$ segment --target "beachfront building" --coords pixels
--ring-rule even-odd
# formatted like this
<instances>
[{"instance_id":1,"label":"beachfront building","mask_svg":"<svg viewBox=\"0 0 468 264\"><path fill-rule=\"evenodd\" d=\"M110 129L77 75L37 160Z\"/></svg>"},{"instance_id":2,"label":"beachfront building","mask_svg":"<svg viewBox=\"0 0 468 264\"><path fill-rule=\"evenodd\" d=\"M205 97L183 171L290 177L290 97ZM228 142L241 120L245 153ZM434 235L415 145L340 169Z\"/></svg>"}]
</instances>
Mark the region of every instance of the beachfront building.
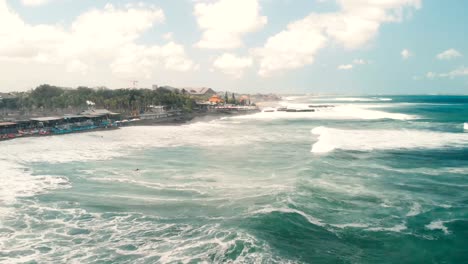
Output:
<instances>
[{"instance_id":1,"label":"beachfront building","mask_svg":"<svg viewBox=\"0 0 468 264\"><path fill-rule=\"evenodd\" d=\"M90 109L86 110L79 114L82 116L89 116L94 117L98 116L100 117L107 116L105 117L118 116L119 114L120 113L115 113L110 111L106 109Z\"/></svg>"},{"instance_id":2,"label":"beachfront building","mask_svg":"<svg viewBox=\"0 0 468 264\"><path fill-rule=\"evenodd\" d=\"M250 105L251 101L250 103L250 97L246 95L244 95L240 97L238 102L239 102L240 105Z\"/></svg>"},{"instance_id":3,"label":"beachfront building","mask_svg":"<svg viewBox=\"0 0 468 264\"><path fill-rule=\"evenodd\" d=\"M220 104L224 103L224 101L221 97L220 99L220 96L215 94L216 95L211 96L208 100L209 103L212 104Z\"/></svg>"},{"instance_id":4,"label":"beachfront building","mask_svg":"<svg viewBox=\"0 0 468 264\"><path fill-rule=\"evenodd\" d=\"M165 108L164 106L155 106L151 105L150 107L149 105L149 111L139 114L138 118L139 117L142 120L158 120L169 117L169 113Z\"/></svg>"},{"instance_id":5,"label":"beachfront building","mask_svg":"<svg viewBox=\"0 0 468 264\"><path fill-rule=\"evenodd\" d=\"M216 93L213 89L205 87L201 87L203 88L184 88L183 90L187 91L185 92L193 96L199 96L210 97L214 95L216 95Z\"/></svg>"},{"instance_id":6,"label":"beachfront building","mask_svg":"<svg viewBox=\"0 0 468 264\"><path fill-rule=\"evenodd\" d=\"M40 135L63 134L100 129L104 129L113 128L118 126L117 120L120 114L111 112L105 109L91 109L85 111L78 115L51 116L47 117L35 117L28 120L23 120L12 122L0 122L0 139L10 139L18 137Z\"/></svg>"},{"instance_id":7,"label":"beachfront building","mask_svg":"<svg viewBox=\"0 0 468 264\"><path fill-rule=\"evenodd\" d=\"M15 94L11 93L1 93L0 91L0 100L13 99L17 98L17 96Z\"/></svg>"},{"instance_id":8,"label":"beachfront building","mask_svg":"<svg viewBox=\"0 0 468 264\"><path fill-rule=\"evenodd\" d=\"M17 124L14 122L0 122L0 140L3 139L5 139L14 138L17 133Z\"/></svg>"}]
</instances>

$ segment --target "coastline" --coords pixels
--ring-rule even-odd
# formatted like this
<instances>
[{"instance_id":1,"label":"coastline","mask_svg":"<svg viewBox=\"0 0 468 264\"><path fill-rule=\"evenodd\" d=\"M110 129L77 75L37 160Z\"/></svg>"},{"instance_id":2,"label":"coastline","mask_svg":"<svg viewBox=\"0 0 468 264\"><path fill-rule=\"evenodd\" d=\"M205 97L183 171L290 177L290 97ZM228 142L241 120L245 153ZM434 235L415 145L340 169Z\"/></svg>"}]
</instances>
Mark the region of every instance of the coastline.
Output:
<instances>
[{"instance_id":1,"label":"coastline","mask_svg":"<svg viewBox=\"0 0 468 264\"><path fill-rule=\"evenodd\" d=\"M113 122L108 125L91 129L61 133L55 133L39 134L41 133L33 134L20 134L18 133L11 137L5 138L0 138L0 142L17 139L35 137L45 137L67 135L72 134L114 130L120 129L124 127L139 126L180 126L186 124L201 122L207 122L225 117L237 115L247 115L256 113L261 110L257 109L256 110L240 111L226 111L195 113L182 114L180 115L154 119L139 120L135 120L124 123Z\"/></svg>"}]
</instances>

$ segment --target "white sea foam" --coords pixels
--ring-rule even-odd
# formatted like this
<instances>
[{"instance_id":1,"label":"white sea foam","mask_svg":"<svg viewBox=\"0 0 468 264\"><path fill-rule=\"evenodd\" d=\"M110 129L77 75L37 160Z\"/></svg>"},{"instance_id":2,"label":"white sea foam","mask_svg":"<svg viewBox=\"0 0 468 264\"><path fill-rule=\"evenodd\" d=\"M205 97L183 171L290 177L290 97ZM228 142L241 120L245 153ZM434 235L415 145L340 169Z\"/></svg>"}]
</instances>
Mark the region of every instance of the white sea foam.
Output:
<instances>
[{"instance_id":1,"label":"white sea foam","mask_svg":"<svg viewBox=\"0 0 468 264\"><path fill-rule=\"evenodd\" d=\"M343 229L346 228L366 228L370 226L368 224L358 223L348 223L346 224L336 224L332 225L332 226Z\"/></svg>"},{"instance_id":2,"label":"white sea foam","mask_svg":"<svg viewBox=\"0 0 468 264\"><path fill-rule=\"evenodd\" d=\"M355 102L369 102L386 101L390 101L394 100L390 98L378 97L324 97L312 96L314 97L306 96L298 96L296 97L288 97L284 98L284 100L289 101L298 100L319 101L324 101Z\"/></svg>"},{"instance_id":3,"label":"white sea foam","mask_svg":"<svg viewBox=\"0 0 468 264\"><path fill-rule=\"evenodd\" d=\"M415 216L421 213L421 205L418 203L414 203L410 210L406 215L406 216L411 217Z\"/></svg>"},{"instance_id":4,"label":"white sea foam","mask_svg":"<svg viewBox=\"0 0 468 264\"><path fill-rule=\"evenodd\" d=\"M0 188L0 206L14 202L16 198L32 196L50 190L60 188L69 188L70 186L67 178L65 177L50 176L44 175L38 176L34 176L22 166L2 159L0 159L0 177L1 181Z\"/></svg>"},{"instance_id":5,"label":"white sea foam","mask_svg":"<svg viewBox=\"0 0 468 264\"><path fill-rule=\"evenodd\" d=\"M366 102L383 101L392 101L392 99L388 98L378 98L374 97L370 98L356 97L337 97L339 98L334 98L332 99L336 101L353 102Z\"/></svg>"},{"instance_id":6,"label":"white sea foam","mask_svg":"<svg viewBox=\"0 0 468 264\"><path fill-rule=\"evenodd\" d=\"M276 258L267 244L258 240L253 236L239 229L230 229L208 221L202 225L179 223L160 223L161 218L131 213L107 214L91 213L81 209L49 207L33 203L29 205L29 214L15 213L9 216L11 224L23 223L27 228L22 228L7 234L3 233L0 237L0 262L6 259L1 256L8 256L8 263L40 262L51 263L63 263L114 262L123 256L128 255L130 262L147 263L159 262L157 263L224 262L225 256L239 249L238 244L242 245L240 252L236 252L236 258L233 262L246 263L257 263L270 262ZM39 221L42 227L39 235L31 226L37 225ZM261 250L261 254L252 253ZM60 217L47 217L46 215L56 216Z\"/></svg>"},{"instance_id":7,"label":"white sea foam","mask_svg":"<svg viewBox=\"0 0 468 264\"><path fill-rule=\"evenodd\" d=\"M371 120L384 119L407 120L419 118L416 116L398 113L391 113L373 109L372 105L350 105L338 105L334 107L319 109L314 112L286 112L282 111L270 112L262 112L250 115L231 117L234 119L246 119L263 120L286 119L309 119L326 120L330 119L335 120ZM307 104L283 104L283 106L287 106L290 108L304 109L309 108Z\"/></svg>"},{"instance_id":8,"label":"white sea foam","mask_svg":"<svg viewBox=\"0 0 468 264\"><path fill-rule=\"evenodd\" d=\"M290 214L298 214L305 218L308 222L314 225L321 226L325 226L325 224L320 220L305 213L305 212L296 209L286 208L282 208L267 207L251 212L250 214L256 215L257 214L269 214L275 212L285 213Z\"/></svg>"},{"instance_id":9,"label":"white sea foam","mask_svg":"<svg viewBox=\"0 0 468 264\"><path fill-rule=\"evenodd\" d=\"M187 145L190 146L218 146L227 144L230 140L230 144L243 144L243 141L237 141L233 140L227 135L224 137L214 137L207 133L208 129L212 133L215 131L222 132L226 127L219 123L197 123L184 126L160 126L138 127L126 127L118 130L94 132L78 134L72 134L60 136L36 138L26 138L3 142L0 145L0 151L5 154L4 158L14 163L35 162L62 163L75 161L104 160L113 158L124 155L133 150L154 147L170 147Z\"/></svg>"},{"instance_id":10,"label":"white sea foam","mask_svg":"<svg viewBox=\"0 0 468 264\"><path fill-rule=\"evenodd\" d=\"M223 151L220 147L238 145L249 145L256 142L286 140L297 140L280 132L262 133L255 133L255 126L249 133L245 133L245 127L232 124L228 121L217 121L206 123L197 123L181 126L128 127L117 130L65 135L61 136L30 138L24 138L0 143L0 162L2 182L0 186L0 206L7 201L13 202L17 197L30 196L58 188L63 188L70 185L67 178L47 175L32 176L27 169L33 163L41 163L56 164L72 162L82 162L98 160L107 160L127 155L134 152L150 148L168 148L182 146L208 148L214 151ZM202 196L205 192L213 193L212 189L216 190L214 195L224 195L226 199L245 199L283 191L289 188L291 184L284 181L263 181L259 178L252 179L248 187L230 178L224 178L220 172L216 171L217 175L201 170L200 175L188 175L199 178L195 179L171 179L174 185L163 184L159 186L137 177L129 177L120 173L108 178L102 177L94 177L95 171L91 173L90 177L100 181L111 180L156 189L167 189L176 191L197 193ZM187 180L193 180L201 184L191 182L187 184ZM207 177L211 177L209 185L206 181ZM180 185L175 182L186 182ZM179 174L173 177L181 177ZM143 169L140 173L145 173Z\"/></svg>"},{"instance_id":11,"label":"white sea foam","mask_svg":"<svg viewBox=\"0 0 468 264\"><path fill-rule=\"evenodd\" d=\"M318 138L317 142L313 144L311 152L316 153L325 153L330 152L336 149L349 150L366 151L392 149L435 148L448 147L455 147L466 146L468 143L468 135L464 133L451 133L411 130L348 130L323 127L316 127L310 132Z\"/></svg>"},{"instance_id":12,"label":"white sea foam","mask_svg":"<svg viewBox=\"0 0 468 264\"><path fill-rule=\"evenodd\" d=\"M446 226L444 226L444 223L446 222L439 220L435 220L437 221L433 221L429 224L425 226L427 228L425 229L434 230L442 230L446 235L450 234L450 232Z\"/></svg>"},{"instance_id":13,"label":"white sea foam","mask_svg":"<svg viewBox=\"0 0 468 264\"><path fill-rule=\"evenodd\" d=\"M377 98L378 100L383 101L391 101L394 99L388 98Z\"/></svg>"},{"instance_id":14,"label":"white sea foam","mask_svg":"<svg viewBox=\"0 0 468 264\"><path fill-rule=\"evenodd\" d=\"M167 147L183 145L212 146L225 145L227 139L220 137L211 137L206 134L206 129L218 130L223 129L222 125L215 123L198 123L185 126L139 127L128 127L118 130L65 135L61 136L16 139L16 140L1 142L0 147L0 169L0 176L2 184L0 184L0 205L12 202L19 197L30 196L57 188L63 188L69 185L67 178L47 175L33 176L27 169L28 165L35 162L58 163L95 160L106 160L121 156L135 150L156 146ZM235 144L234 140L229 144Z\"/></svg>"},{"instance_id":15,"label":"white sea foam","mask_svg":"<svg viewBox=\"0 0 468 264\"><path fill-rule=\"evenodd\" d=\"M464 127L463 125L464 130L468 132L468 123L464 123Z\"/></svg>"},{"instance_id":16,"label":"white sea foam","mask_svg":"<svg viewBox=\"0 0 468 264\"><path fill-rule=\"evenodd\" d=\"M395 232L399 232L403 231L407 229L407 226L403 223L401 224L399 224L392 227L374 227L366 229L366 230L371 231L381 232L382 231Z\"/></svg>"}]
</instances>

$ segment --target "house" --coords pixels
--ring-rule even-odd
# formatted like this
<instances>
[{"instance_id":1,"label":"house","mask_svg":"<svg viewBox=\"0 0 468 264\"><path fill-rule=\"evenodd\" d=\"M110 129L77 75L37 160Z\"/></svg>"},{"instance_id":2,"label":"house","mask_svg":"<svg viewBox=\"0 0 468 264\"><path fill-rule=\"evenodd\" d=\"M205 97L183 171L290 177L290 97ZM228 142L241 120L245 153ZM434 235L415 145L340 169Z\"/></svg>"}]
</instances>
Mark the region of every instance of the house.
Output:
<instances>
[{"instance_id":1,"label":"house","mask_svg":"<svg viewBox=\"0 0 468 264\"><path fill-rule=\"evenodd\" d=\"M224 100L222 99L217 95L215 95L211 96L208 100L210 103L211 104L219 104L224 103Z\"/></svg>"},{"instance_id":2,"label":"house","mask_svg":"<svg viewBox=\"0 0 468 264\"><path fill-rule=\"evenodd\" d=\"M97 117L112 116L116 116L120 114L116 113L113 113L106 109L88 109L90 110L86 110L79 114L82 116L91 117Z\"/></svg>"},{"instance_id":3,"label":"house","mask_svg":"<svg viewBox=\"0 0 468 264\"><path fill-rule=\"evenodd\" d=\"M17 96L11 93L1 93L0 91L0 100L5 99L13 99L17 97Z\"/></svg>"},{"instance_id":4,"label":"house","mask_svg":"<svg viewBox=\"0 0 468 264\"><path fill-rule=\"evenodd\" d=\"M216 93L213 89L205 87L201 88L184 88L185 92L191 95L196 96L211 96L216 95Z\"/></svg>"},{"instance_id":5,"label":"house","mask_svg":"<svg viewBox=\"0 0 468 264\"><path fill-rule=\"evenodd\" d=\"M239 103L243 105L248 104L249 104L250 100L249 96L245 95L241 96L239 99Z\"/></svg>"}]
</instances>

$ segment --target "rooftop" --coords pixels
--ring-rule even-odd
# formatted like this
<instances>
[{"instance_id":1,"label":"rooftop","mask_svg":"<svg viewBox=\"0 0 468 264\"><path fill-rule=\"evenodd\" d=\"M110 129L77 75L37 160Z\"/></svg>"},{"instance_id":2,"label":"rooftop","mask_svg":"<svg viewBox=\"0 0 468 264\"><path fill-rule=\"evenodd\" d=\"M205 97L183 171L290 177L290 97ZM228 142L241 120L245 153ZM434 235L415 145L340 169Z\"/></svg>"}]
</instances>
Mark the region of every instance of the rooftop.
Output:
<instances>
[{"instance_id":1,"label":"rooftop","mask_svg":"<svg viewBox=\"0 0 468 264\"><path fill-rule=\"evenodd\" d=\"M104 109L92 109L84 111L79 115L86 116L92 116L96 117L96 116L113 115L118 115L118 113L114 113L109 111L110 110Z\"/></svg>"},{"instance_id":2,"label":"rooftop","mask_svg":"<svg viewBox=\"0 0 468 264\"><path fill-rule=\"evenodd\" d=\"M36 118L31 118L32 121L43 122L56 121L61 120L64 118L62 117L40 117Z\"/></svg>"},{"instance_id":3,"label":"rooftop","mask_svg":"<svg viewBox=\"0 0 468 264\"><path fill-rule=\"evenodd\" d=\"M212 88L203 87L201 88L184 88L187 92L193 95L204 95L209 92L213 92L214 94L214 90L210 89Z\"/></svg>"},{"instance_id":4,"label":"rooftop","mask_svg":"<svg viewBox=\"0 0 468 264\"><path fill-rule=\"evenodd\" d=\"M16 123L12 122L0 122L0 127L2 127L16 125Z\"/></svg>"}]
</instances>

